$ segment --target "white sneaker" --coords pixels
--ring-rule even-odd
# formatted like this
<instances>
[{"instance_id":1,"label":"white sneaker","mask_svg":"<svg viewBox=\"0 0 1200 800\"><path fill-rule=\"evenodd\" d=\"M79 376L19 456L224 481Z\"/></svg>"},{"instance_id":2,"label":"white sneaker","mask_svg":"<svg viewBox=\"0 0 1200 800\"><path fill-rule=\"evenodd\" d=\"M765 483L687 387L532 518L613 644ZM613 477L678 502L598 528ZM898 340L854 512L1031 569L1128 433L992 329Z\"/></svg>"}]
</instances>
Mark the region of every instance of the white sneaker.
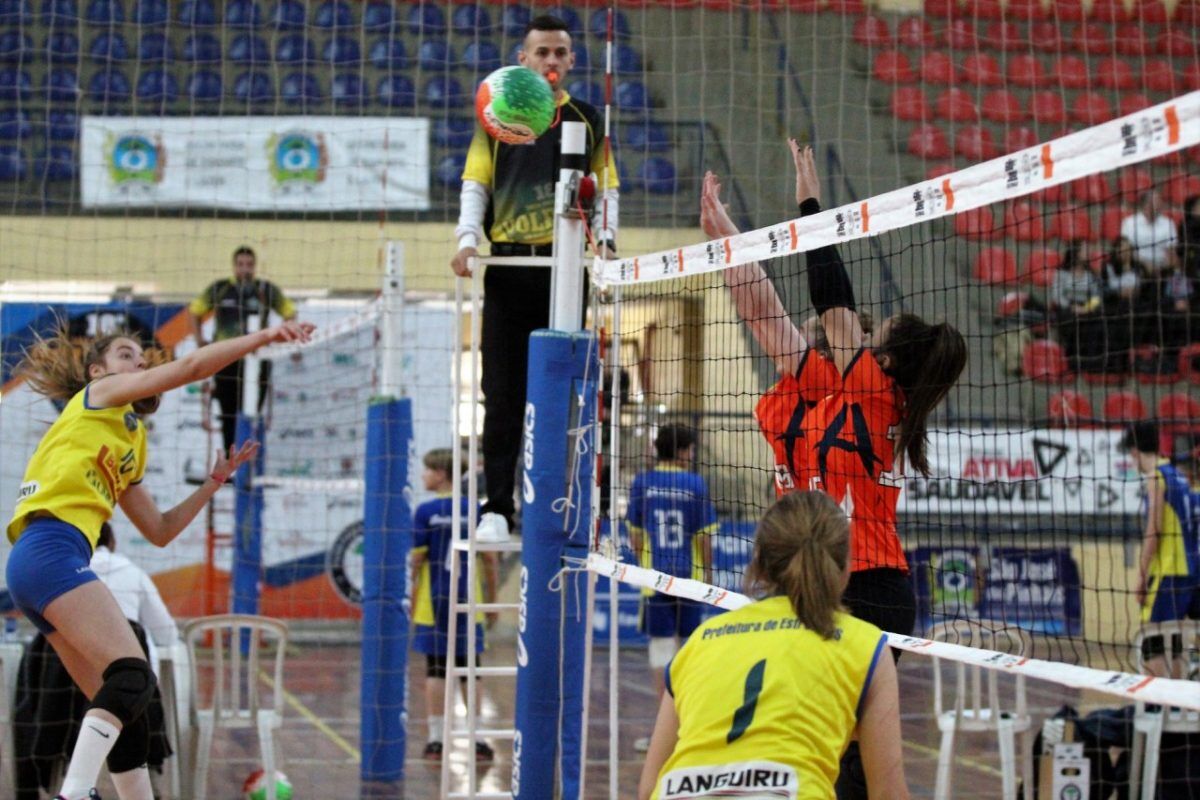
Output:
<instances>
[{"instance_id":1,"label":"white sneaker","mask_svg":"<svg viewBox=\"0 0 1200 800\"><path fill-rule=\"evenodd\" d=\"M476 541L480 543L502 543L510 541L511 537L507 520L502 515L495 513L484 513L477 524L475 531Z\"/></svg>"},{"instance_id":2,"label":"white sneaker","mask_svg":"<svg viewBox=\"0 0 1200 800\"><path fill-rule=\"evenodd\" d=\"M648 752L650 744L650 737L640 737L634 741L633 746L635 752L642 753Z\"/></svg>"}]
</instances>

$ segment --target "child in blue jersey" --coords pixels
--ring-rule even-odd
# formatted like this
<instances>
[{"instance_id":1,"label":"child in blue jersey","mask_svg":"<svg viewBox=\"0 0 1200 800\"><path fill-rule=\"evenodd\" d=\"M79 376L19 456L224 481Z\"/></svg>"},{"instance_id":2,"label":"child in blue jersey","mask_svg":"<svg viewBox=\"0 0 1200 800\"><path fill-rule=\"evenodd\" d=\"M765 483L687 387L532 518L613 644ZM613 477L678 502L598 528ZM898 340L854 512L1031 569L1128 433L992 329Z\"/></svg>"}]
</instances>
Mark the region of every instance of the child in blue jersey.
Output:
<instances>
[{"instance_id":1,"label":"child in blue jersey","mask_svg":"<svg viewBox=\"0 0 1200 800\"><path fill-rule=\"evenodd\" d=\"M1192 476L1159 455L1159 428L1154 422L1141 422L1130 427L1122 441L1122 447L1134 457L1139 470L1145 477L1146 516L1136 592L1143 624L1184 619L1200 619L1200 507L1200 497L1193 491ZM1171 673L1162 636L1144 639L1143 652L1147 672L1162 677L1183 677ZM1178 637L1173 637L1171 662L1178 662L1183 645Z\"/></svg>"},{"instance_id":2,"label":"child in blue jersey","mask_svg":"<svg viewBox=\"0 0 1200 800\"><path fill-rule=\"evenodd\" d=\"M426 655L427 667L425 692L430 736L423 755L432 760L441 759L449 637L449 606L452 595L458 603L468 602L467 564L464 553L460 553L458 584L457 588L450 586L450 573L453 533L452 466L453 452L448 449L434 449L424 455L422 478L425 489L438 495L417 507L414 516L414 538L412 554L412 597L415 628L413 648ZM496 595L498 575L496 553L482 553L483 596L487 602L493 602ZM468 631L466 617L460 616L455 641L455 666L466 667L468 655ZM470 510L468 498L463 495L460 508L462 533L464 539L469 516L473 513L478 521L478 509ZM476 760L492 760L494 753L485 742L479 741L476 746ZM475 621L475 654L484 650L484 630ZM495 613L488 613L489 626L494 621Z\"/></svg>"},{"instance_id":3,"label":"child in blue jersey","mask_svg":"<svg viewBox=\"0 0 1200 800\"><path fill-rule=\"evenodd\" d=\"M690 470L695 456L695 436L691 430L681 425L668 425L661 428L655 440L657 462L653 469L637 474L630 491L627 519L633 551L638 554L643 566L671 576L711 582L712 536L717 530L716 514L703 478ZM678 647L678 641L687 638L703 619L704 605L697 602L647 590L643 594L642 630L649 636L649 662L659 696L663 691L662 670L670 661ZM643 751L649 740L637 740L634 747Z\"/></svg>"}]
</instances>

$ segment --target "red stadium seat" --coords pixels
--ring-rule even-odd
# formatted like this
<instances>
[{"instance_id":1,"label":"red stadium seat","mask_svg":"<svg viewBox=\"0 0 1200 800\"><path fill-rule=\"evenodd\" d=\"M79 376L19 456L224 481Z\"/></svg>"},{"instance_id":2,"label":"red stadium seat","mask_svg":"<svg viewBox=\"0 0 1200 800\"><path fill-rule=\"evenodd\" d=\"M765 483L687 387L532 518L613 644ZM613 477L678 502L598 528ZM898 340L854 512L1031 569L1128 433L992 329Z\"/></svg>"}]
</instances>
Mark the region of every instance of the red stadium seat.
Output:
<instances>
[{"instance_id":1,"label":"red stadium seat","mask_svg":"<svg viewBox=\"0 0 1200 800\"><path fill-rule=\"evenodd\" d=\"M954 84L957 80L957 70L949 54L941 51L932 51L924 54L921 59L920 72L921 82L929 84Z\"/></svg>"},{"instance_id":2,"label":"red stadium seat","mask_svg":"<svg viewBox=\"0 0 1200 800\"><path fill-rule=\"evenodd\" d=\"M1003 147L1007 154L1034 147L1041 143L1037 135L1030 127L1020 126L1022 127L1011 128L1006 131ZM985 116L987 105L985 101ZM1056 198L1053 202L1058 202ZM1057 186L1052 188L1057 189Z\"/></svg>"},{"instance_id":3,"label":"red stadium seat","mask_svg":"<svg viewBox=\"0 0 1200 800\"><path fill-rule=\"evenodd\" d=\"M976 50L978 46L977 34L973 22L967 19L952 19L944 32L943 37L946 47L957 50Z\"/></svg>"},{"instance_id":4,"label":"red stadium seat","mask_svg":"<svg viewBox=\"0 0 1200 800\"><path fill-rule=\"evenodd\" d=\"M995 222L991 207L981 207L960 212L954 216L955 231L957 235L970 239L989 240L995 237Z\"/></svg>"},{"instance_id":5,"label":"red stadium seat","mask_svg":"<svg viewBox=\"0 0 1200 800\"><path fill-rule=\"evenodd\" d=\"M1138 0L1134 8L1133 19L1143 25L1163 25L1168 21L1169 13L1165 3L1161 0Z\"/></svg>"},{"instance_id":6,"label":"red stadium seat","mask_svg":"<svg viewBox=\"0 0 1200 800\"><path fill-rule=\"evenodd\" d=\"M997 149L990 130L980 125L967 125L959 128L956 133L954 142L955 152L973 162L980 162L990 160L1000 155Z\"/></svg>"},{"instance_id":7,"label":"red stadium seat","mask_svg":"<svg viewBox=\"0 0 1200 800\"><path fill-rule=\"evenodd\" d=\"M1195 29L1200 26L1200 2L1197 0L1185 0L1176 5L1174 9L1173 22L1177 25L1186 28Z\"/></svg>"},{"instance_id":8,"label":"red stadium seat","mask_svg":"<svg viewBox=\"0 0 1200 800\"><path fill-rule=\"evenodd\" d=\"M988 92L981 100L981 110L984 118L988 120L1005 123L1013 123L1023 121L1027 116L1024 108L1017 96L1007 89L998 89Z\"/></svg>"},{"instance_id":9,"label":"red stadium seat","mask_svg":"<svg viewBox=\"0 0 1200 800\"><path fill-rule=\"evenodd\" d=\"M1102 240L1106 242L1112 242L1120 236L1121 223L1128 213L1125 209L1119 206L1108 206L1101 212L1100 233Z\"/></svg>"},{"instance_id":10,"label":"red stadium seat","mask_svg":"<svg viewBox=\"0 0 1200 800\"><path fill-rule=\"evenodd\" d=\"M926 18L915 16L906 18L898 23L896 31L897 40L901 46L923 50L935 46L936 38L933 28Z\"/></svg>"},{"instance_id":11,"label":"red stadium seat","mask_svg":"<svg viewBox=\"0 0 1200 800\"><path fill-rule=\"evenodd\" d=\"M1089 84L1089 71L1087 65L1081 57L1070 55L1064 55L1055 60L1051 69L1051 78L1053 82L1066 89L1078 89L1087 88Z\"/></svg>"},{"instance_id":12,"label":"red stadium seat","mask_svg":"<svg viewBox=\"0 0 1200 800\"><path fill-rule=\"evenodd\" d=\"M864 0L828 0L827 11L845 16L856 16L864 14L866 11Z\"/></svg>"},{"instance_id":13,"label":"red stadium seat","mask_svg":"<svg viewBox=\"0 0 1200 800\"><path fill-rule=\"evenodd\" d=\"M1071 104L1071 119L1086 125L1094 125L1108 120L1113 117L1112 108L1106 96L1092 92L1080 92Z\"/></svg>"},{"instance_id":14,"label":"red stadium seat","mask_svg":"<svg viewBox=\"0 0 1200 800\"><path fill-rule=\"evenodd\" d=\"M1099 22L1108 23L1124 23L1129 21L1131 15L1123 0L1094 0L1089 13L1090 18Z\"/></svg>"},{"instance_id":15,"label":"red stadium seat","mask_svg":"<svg viewBox=\"0 0 1200 800\"><path fill-rule=\"evenodd\" d=\"M1180 375L1192 385L1200 385L1200 343L1193 343L1182 347L1179 354L1178 369Z\"/></svg>"},{"instance_id":16,"label":"red stadium seat","mask_svg":"<svg viewBox=\"0 0 1200 800\"><path fill-rule=\"evenodd\" d=\"M1087 205L1103 203L1113 199L1113 193L1104 174L1094 174L1075 180L1069 184L1071 197L1076 202Z\"/></svg>"},{"instance_id":17,"label":"red stadium seat","mask_svg":"<svg viewBox=\"0 0 1200 800\"><path fill-rule=\"evenodd\" d=\"M892 45L892 34L886 21L879 17L869 15L860 18L855 22L852 35L855 42L865 47L887 47Z\"/></svg>"},{"instance_id":18,"label":"red stadium seat","mask_svg":"<svg viewBox=\"0 0 1200 800\"><path fill-rule=\"evenodd\" d=\"M1050 236L1066 241L1070 241L1078 239L1091 240L1093 236L1093 231L1089 214L1083 209L1075 208L1061 210L1051 219Z\"/></svg>"},{"instance_id":19,"label":"red stadium seat","mask_svg":"<svg viewBox=\"0 0 1200 800\"><path fill-rule=\"evenodd\" d=\"M998 86L1003 84L1003 72L1000 65L994 57L987 53L976 53L967 56L963 61L962 74L965 81L973 84L985 86Z\"/></svg>"},{"instance_id":20,"label":"red stadium seat","mask_svg":"<svg viewBox=\"0 0 1200 800\"><path fill-rule=\"evenodd\" d=\"M1029 41L1033 48L1040 51L1051 53L1062 52L1062 43L1060 27L1056 23L1050 22L1035 22L1030 27Z\"/></svg>"},{"instance_id":21,"label":"red stadium seat","mask_svg":"<svg viewBox=\"0 0 1200 800\"><path fill-rule=\"evenodd\" d=\"M1009 204L1005 212L1003 233L1019 242L1040 241L1045 239L1045 225L1039 208L1029 201L1018 199Z\"/></svg>"},{"instance_id":22,"label":"red stadium seat","mask_svg":"<svg viewBox=\"0 0 1200 800\"><path fill-rule=\"evenodd\" d=\"M1153 344L1135 346L1130 353L1130 358L1133 374L1139 383L1149 385L1162 385L1174 383L1178 378L1177 363L1166 364L1158 347Z\"/></svg>"},{"instance_id":23,"label":"red stadium seat","mask_svg":"<svg viewBox=\"0 0 1200 800\"><path fill-rule=\"evenodd\" d=\"M912 155L929 160L939 160L951 157L951 151L943 131L934 124L926 124L917 127L910 133L907 144L908 152Z\"/></svg>"},{"instance_id":24,"label":"red stadium seat","mask_svg":"<svg viewBox=\"0 0 1200 800\"><path fill-rule=\"evenodd\" d=\"M1118 390L1110 393L1105 399L1103 409L1104 419L1109 423L1115 425L1124 425L1145 419L1146 413L1146 408L1138 393L1126 390Z\"/></svg>"},{"instance_id":25,"label":"red stadium seat","mask_svg":"<svg viewBox=\"0 0 1200 800\"><path fill-rule=\"evenodd\" d=\"M1048 399L1048 414L1052 428L1072 428L1087 427L1092 422L1094 414L1090 401L1084 396L1072 390L1064 390L1051 395Z\"/></svg>"},{"instance_id":26,"label":"red stadium seat","mask_svg":"<svg viewBox=\"0 0 1200 800\"><path fill-rule=\"evenodd\" d=\"M936 18L945 18L957 15L962 12L957 0L925 0L924 5L924 15Z\"/></svg>"},{"instance_id":27,"label":"red stadium seat","mask_svg":"<svg viewBox=\"0 0 1200 800\"><path fill-rule=\"evenodd\" d=\"M1062 261L1061 253L1056 250L1034 249L1030 254L1025 266L1025 271L1021 278L1039 287L1049 287L1053 282L1054 275Z\"/></svg>"},{"instance_id":28,"label":"red stadium seat","mask_svg":"<svg viewBox=\"0 0 1200 800\"><path fill-rule=\"evenodd\" d=\"M974 277L983 283L997 285L1016 284L1018 275L1015 256L1003 247L989 247L981 250L976 260L974 270Z\"/></svg>"},{"instance_id":29,"label":"red stadium seat","mask_svg":"<svg viewBox=\"0 0 1200 800\"><path fill-rule=\"evenodd\" d=\"M1184 86L1189 90L1200 90L1200 62L1193 62L1185 65L1182 71L1182 81Z\"/></svg>"},{"instance_id":30,"label":"red stadium seat","mask_svg":"<svg viewBox=\"0 0 1200 800\"><path fill-rule=\"evenodd\" d=\"M1047 383L1060 383L1070 377L1066 358L1062 348L1058 343L1048 339L1037 339L1027 345L1022 356L1022 373L1031 380Z\"/></svg>"},{"instance_id":31,"label":"red stadium seat","mask_svg":"<svg viewBox=\"0 0 1200 800\"><path fill-rule=\"evenodd\" d=\"M932 117L924 91L919 86L899 86L894 91L891 98L891 108L893 116L897 119L902 120L923 121Z\"/></svg>"},{"instance_id":32,"label":"red stadium seat","mask_svg":"<svg viewBox=\"0 0 1200 800\"><path fill-rule=\"evenodd\" d=\"M1034 193L1028 196L1031 201L1040 203L1046 205L1060 204L1066 201L1066 193L1062 184L1057 184Z\"/></svg>"},{"instance_id":33,"label":"red stadium seat","mask_svg":"<svg viewBox=\"0 0 1200 800\"><path fill-rule=\"evenodd\" d=\"M996 306L995 319L999 321L1015 318L1025 307L1030 300L1029 293L1022 291L1009 291L1001 297Z\"/></svg>"},{"instance_id":34,"label":"red stadium seat","mask_svg":"<svg viewBox=\"0 0 1200 800\"><path fill-rule=\"evenodd\" d=\"M1043 15L1044 11L1041 0L1009 0L1005 9L1006 13L1006 17L1021 20L1029 20Z\"/></svg>"},{"instance_id":35,"label":"red stadium seat","mask_svg":"<svg viewBox=\"0 0 1200 800\"><path fill-rule=\"evenodd\" d=\"M972 95L963 89L953 87L942 91L935 102L935 112L939 118L957 122L972 121L978 120L979 113Z\"/></svg>"},{"instance_id":36,"label":"red stadium seat","mask_svg":"<svg viewBox=\"0 0 1200 800\"><path fill-rule=\"evenodd\" d=\"M1054 0L1054 2L1050 3L1049 14L1059 24L1066 22L1081 22L1085 17L1083 5L1081 0Z\"/></svg>"},{"instance_id":37,"label":"red stadium seat","mask_svg":"<svg viewBox=\"0 0 1200 800\"><path fill-rule=\"evenodd\" d=\"M1072 46L1081 52L1091 55L1104 55L1112 52L1114 48L1113 36L1106 26L1096 23L1086 23L1079 26L1071 40Z\"/></svg>"},{"instance_id":38,"label":"red stadium seat","mask_svg":"<svg viewBox=\"0 0 1200 800\"><path fill-rule=\"evenodd\" d=\"M989 46L1004 51L1021 51L1028 48L1028 42L1019 28L1015 23L1006 21L995 21L989 23L985 31L985 40Z\"/></svg>"},{"instance_id":39,"label":"red stadium seat","mask_svg":"<svg viewBox=\"0 0 1200 800\"><path fill-rule=\"evenodd\" d=\"M1005 13L1000 0L968 0L965 12L965 16L979 20L1000 20Z\"/></svg>"},{"instance_id":40,"label":"red stadium seat","mask_svg":"<svg viewBox=\"0 0 1200 800\"><path fill-rule=\"evenodd\" d=\"M907 55L899 50L883 50L875 56L872 72L874 78L882 82L895 84L902 83L912 83L916 78Z\"/></svg>"},{"instance_id":41,"label":"red stadium seat","mask_svg":"<svg viewBox=\"0 0 1200 800\"><path fill-rule=\"evenodd\" d=\"M1200 175L1176 174L1167 181L1163 195L1167 202L1173 206L1182 207L1188 198L1200 194Z\"/></svg>"},{"instance_id":42,"label":"red stadium seat","mask_svg":"<svg viewBox=\"0 0 1200 800\"><path fill-rule=\"evenodd\" d=\"M1008 59L1006 72L1008 81L1015 86L1024 87L1035 87L1043 85L1046 81L1046 74L1041 62L1036 56L1029 54L1019 54Z\"/></svg>"},{"instance_id":43,"label":"red stadium seat","mask_svg":"<svg viewBox=\"0 0 1200 800\"><path fill-rule=\"evenodd\" d=\"M1171 61L1161 58L1145 60L1142 70L1142 77L1146 88L1151 91L1169 93L1176 92L1177 85L1181 87L1182 83L1176 74L1175 67Z\"/></svg>"},{"instance_id":44,"label":"red stadium seat","mask_svg":"<svg viewBox=\"0 0 1200 800\"><path fill-rule=\"evenodd\" d=\"M1128 167L1118 173L1117 189L1123 202L1132 205L1137 203L1139 196L1153 187L1153 180L1150 173L1145 169L1137 167Z\"/></svg>"},{"instance_id":45,"label":"red stadium seat","mask_svg":"<svg viewBox=\"0 0 1200 800\"><path fill-rule=\"evenodd\" d=\"M1156 39L1155 50L1162 55L1174 58L1187 58L1195 56L1196 44L1193 37L1183 30L1176 28L1166 30Z\"/></svg>"},{"instance_id":46,"label":"red stadium seat","mask_svg":"<svg viewBox=\"0 0 1200 800\"><path fill-rule=\"evenodd\" d=\"M1141 59L1151 51L1151 46L1140 27L1128 23L1116 29L1115 36L1116 53Z\"/></svg>"},{"instance_id":47,"label":"red stadium seat","mask_svg":"<svg viewBox=\"0 0 1200 800\"><path fill-rule=\"evenodd\" d=\"M1096 62L1095 69L1098 85L1104 88L1120 90L1128 90L1136 88L1137 84L1132 68L1128 62L1123 59L1115 57L1105 57Z\"/></svg>"},{"instance_id":48,"label":"red stadium seat","mask_svg":"<svg viewBox=\"0 0 1200 800\"><path fill-rule=\"evenodd\" d=\"M1193 399L1188 393L1179 392L1165 395L1159 400L1157 407L1157 414L1160 419L1172 421L1192 423L1200 423L1200 400Z\"/></svg>"},{"instance_id":49,"label":"red stadium seat","mask_svg":"<svg viewBox=\"0 0 1200 800\"><path fill-rule=\"evenodd\" d=\"M1030 100L1030 111L1033 119L1041 125L1060 125L1066 122L1067 118L1065 103L1061 92L1050 90L1042 90L1032 93Z\"/></svg>"},{"instance_id":50,"label":"red stadium seat","mask_svg":"<svg viewBox=\"0 0 1200 800\"><path fill-rule=\"evenodd\" d=\"M1119 98L1118 116L1127 116L1132 115L1145 109L1154 104L1150 98L1141 93L1133 93L1129 94L1122 94Z\"/></svg>"},{"instance_id":51,"label":"red stadium seat","mask_svg":"<svg viewBox=\"0 0 1200 800\"><path fill-rule=\"evenodd\" d=\"M947 163L935 164L928 169L926 173L926 180L934 180L953 173L958 170L952 161Z\"/></svg>"}]
</instances>

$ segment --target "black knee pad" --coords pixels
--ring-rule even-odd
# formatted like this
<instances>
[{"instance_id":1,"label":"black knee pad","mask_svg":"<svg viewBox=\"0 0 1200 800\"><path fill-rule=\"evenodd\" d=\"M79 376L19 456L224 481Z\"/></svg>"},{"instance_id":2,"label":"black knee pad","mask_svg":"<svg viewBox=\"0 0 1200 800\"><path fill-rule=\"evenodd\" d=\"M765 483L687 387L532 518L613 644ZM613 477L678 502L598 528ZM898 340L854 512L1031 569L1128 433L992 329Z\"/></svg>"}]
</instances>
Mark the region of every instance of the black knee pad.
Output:
<instances>
[{"instance_id":1,"label":"black knee pad","mask_svg":"<svg viewBox=\"0 0 1200 800\"><path fill-rule=\"evenodd\" d=\"M156 683L156 678L147 661L139 658L122 658L114 661L106 668L103 674L104 683L93 698L92 707L106 711L114 716L126 727L142 715L152 698Z\"/></svg>"},{"instance_id":2,"label":"black knee pad","mask_svg":"<svg viewBox=\"0 0 1200 800\"><path fill-rule=\"evenodd\" d=\"M146 765L149 751L149 728L148 715L143 713L133 721L124 726L116 742L107 757L107 763L110 773L115 774L126 772Z\"/></svg>"}]
</instances>

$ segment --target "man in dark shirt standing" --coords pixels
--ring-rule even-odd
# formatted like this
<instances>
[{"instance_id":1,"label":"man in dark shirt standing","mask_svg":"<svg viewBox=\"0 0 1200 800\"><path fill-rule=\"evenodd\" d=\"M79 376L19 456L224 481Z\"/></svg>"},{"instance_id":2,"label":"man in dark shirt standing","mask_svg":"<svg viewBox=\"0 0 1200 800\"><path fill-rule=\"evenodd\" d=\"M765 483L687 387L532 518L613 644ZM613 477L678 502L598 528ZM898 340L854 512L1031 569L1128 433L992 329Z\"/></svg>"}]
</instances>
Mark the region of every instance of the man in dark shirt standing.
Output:
<instances>
[{"instance_id":1,"label":"man in dark shirt standing","mask_svg":"<svg viewBox=\"0 0 1200 800\"><path fill-rule=\"evenodd\" d=\"M198 347L206 345L201 328L202 319L210 312L214 313L214 342L250 333L249 320L257 315L259 322L258 329L266 328L269 314L274 309L285 321L296 317L295 307L275 284L255 278L256 256L254 249L243 245L236 249L233 256L233 277L217 280L204 289L188 306L193 336ZM226 452L234 444L236 436L236 418L242 402L243 361L238 360L214 375L213 395L219 404L223 443ZM258 401L260 410L269 389L270 361L265 360L260 363Z\"/></svg>"},{"instance_id":2,"label":"man in dark shirt standing","mask_svg":"<svg viewBox=\"0 0 1200 800\"><path fill-rule=\"evenodd\" d=\"M547 78L556 95L557 111L553 126L531 145L507 145L494 140L478 126L467 153L456 233L459 248L450 265L458 276L470 276L469 259L477 255L479 241L486 232L493 256L552 256L555 189L559 171L562 121L585 123L590 170L599 182L607 175L590 227L603 256L615 253L618 178L616 167L603 144L603 116L595 107L571 97L563 88L574 61L571 38L565 23L554 16L536 16L528 25L518 61ZM484 535L501 538L512 528L516 466L521 443L528 363L528 342L531 332L549 325L551 271L546 267L490 267L485 274L481 350L485 416L482 443L488 502L479 526Z\"/></svg>"}]
</instances>

